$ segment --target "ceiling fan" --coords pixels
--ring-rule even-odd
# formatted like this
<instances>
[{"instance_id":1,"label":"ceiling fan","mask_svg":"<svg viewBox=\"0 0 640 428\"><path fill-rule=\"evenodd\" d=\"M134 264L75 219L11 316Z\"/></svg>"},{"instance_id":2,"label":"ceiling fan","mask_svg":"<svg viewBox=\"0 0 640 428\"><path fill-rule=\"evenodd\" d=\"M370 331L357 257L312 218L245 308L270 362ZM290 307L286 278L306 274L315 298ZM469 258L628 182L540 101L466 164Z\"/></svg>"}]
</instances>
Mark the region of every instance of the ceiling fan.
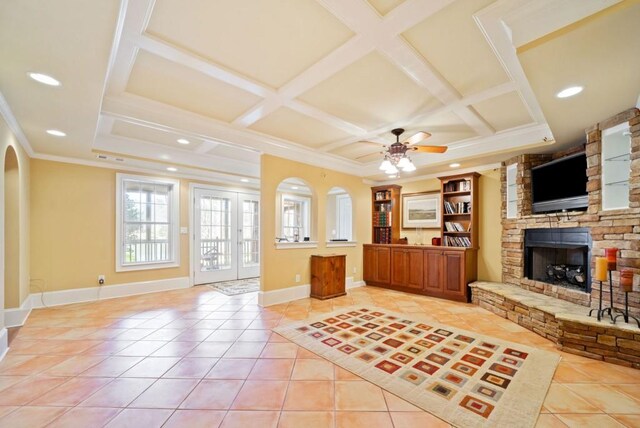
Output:
<instances>
[{"instance_id":1,"label":"ceiling fan","mask_svg":"<svg viewBox=\"0 0 640 428\"><path fill-rule=\"evenodd\" d=\"M430 137L430 133L422 131L415 134L402 143L398 140L405 130L401 128L397 128L390 131L396 138L396 142L389 146L385 146L385 151L381 152L384 156L383 162L381 164L379 169L384 171L390 175L394 175L399 172L399 168L406 172L410 172L416 169L411 160L406 153L413 151L424 153L443 153L447 151L447 146L417 146L416 144Z\"/></svg>"}]
</instances>

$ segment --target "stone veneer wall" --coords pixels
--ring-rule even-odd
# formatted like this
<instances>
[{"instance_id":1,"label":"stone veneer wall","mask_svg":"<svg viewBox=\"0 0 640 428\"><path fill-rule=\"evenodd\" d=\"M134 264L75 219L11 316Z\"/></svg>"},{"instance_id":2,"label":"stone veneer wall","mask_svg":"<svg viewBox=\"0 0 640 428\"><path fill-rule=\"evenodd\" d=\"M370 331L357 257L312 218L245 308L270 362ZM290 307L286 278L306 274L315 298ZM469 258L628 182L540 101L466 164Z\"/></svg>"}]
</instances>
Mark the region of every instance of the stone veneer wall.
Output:
<instances>
[{"instance_id":1,"label":"stone veneer wall","mask_svg":"<svg viewBox=\"0 0 640 428\"><path fill-rule=\"evenodd\" d=\"M636 277L633 292L629 293L629 304L632 314L640 315L640 290L637 279L640 274L640 110L632 108L597 124L586 130L586 145L589 206L586 212L573 212L557 214L532 214L531 191L531 168L562 155L521 155L504 162L502 168L502 281L530 290L586 306L597 306L599 289L599 283L592 282L591 294L524 278L524 230L532 228L549 228L586 227L590 228L593 243L592 256L604 256L604 248L617 246L621 251L618 258L618 268L629 267L635 269ZM631 143L630 207L626 209L601 211L601 131L628 121L630 125ZM516 182L518 202L518 217L514 219L506 219L506 167L517 162L517 177ZM618 308L624 305L624 293L619 291L619 272L613 272L614 302ZM608 283L603 283L604 300L607 307L609 298ZM594 260L591 264L593 278Z\"/></svg>"}]
</instances>

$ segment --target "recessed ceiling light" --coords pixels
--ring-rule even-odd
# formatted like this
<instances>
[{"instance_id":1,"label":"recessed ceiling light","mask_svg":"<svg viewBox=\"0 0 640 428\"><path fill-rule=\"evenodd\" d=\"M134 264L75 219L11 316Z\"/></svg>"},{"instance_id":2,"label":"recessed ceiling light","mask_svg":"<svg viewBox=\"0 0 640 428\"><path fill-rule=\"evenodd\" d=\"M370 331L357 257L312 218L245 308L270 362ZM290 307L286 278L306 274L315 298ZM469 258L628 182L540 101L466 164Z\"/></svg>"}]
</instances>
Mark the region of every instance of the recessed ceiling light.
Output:
<instances>
[{"instance_id":1,"label":"recessed ceiling light","mask_svg":"<svg viewBox=\"0 0 640 428\"><path fill-rule=\"evenodd\" d=\"M460 163L452 163L449 165L451 168L455 168L460 167Z\"/></svg>"},{"instance_id":2,"label":"recessed ceiling light","mask_svg":"<svg viewBox=\"0 0 640 428\"><path fill-rule=\"evenodd\" d=\"M172 172L176 172L177 170L177 168L173 167L167 167L166 170Z\"/></svg>"},{"instance_id":3,"label":"recessed ceiling light","mask_svg":"<svg viewBox=\"0 0 640 428\"><path fill-rule=\"evenodd\" d=\"M58 137L62 137L66 136L66 133L62 131L55 129L50 129L46 131L47 134Z\"/></svg>"},{"instance_id":4,"label":"recessed ceiling light","mask_svg":"<svg viewBox=\"0 0 640 428\"><path fill-rule=\"evenodd\" d=\"M176 141L180 144L186 145L190 144L190 141L186 139L182 138L181 138Z\"/></svg>"},{"instance_id":5,"label":"recessed ceiling light","mask_svg":"<svg viewBox=\"0 0 640 428\"><path fill-rule=\"evenodd\" d=\"M249 179L243 178L239 180L242 182L247 183L249 182Z\"/></svg>"},{"instance_id":6,"label":"recessed ceiling light","mask_svg":"<svg viewBox=\"0 0 640 428\"><path fill-rule=\"evenodd\" d=\"M581 86L573 86L565 89L564 89L555 95L559 98L565 98L573 96L581 92L584 88Z\"/></svg>"},{"instance_id":7,"label":"recessed ceiling light","mask_svg":"<svg viewBox=\"0 0 640 428\"><path fill-rule=\"evenodd\" d=\"M292 186L291 188L294 190L298 190L300 188L297 186Z\"/></svg>"},{"instance_id":8,"label":"recessed ceiling light","mask_svg":"<svg viewBox=\"0 0 640 428\"><path fill-rule=\"evenodd\" d=\"M29 77L38 82L44 84L51 86L59 86L62 84L58 80L48 75L40 73L31 72L27 74L29 75Z\"/></svg>"}]
</instances>

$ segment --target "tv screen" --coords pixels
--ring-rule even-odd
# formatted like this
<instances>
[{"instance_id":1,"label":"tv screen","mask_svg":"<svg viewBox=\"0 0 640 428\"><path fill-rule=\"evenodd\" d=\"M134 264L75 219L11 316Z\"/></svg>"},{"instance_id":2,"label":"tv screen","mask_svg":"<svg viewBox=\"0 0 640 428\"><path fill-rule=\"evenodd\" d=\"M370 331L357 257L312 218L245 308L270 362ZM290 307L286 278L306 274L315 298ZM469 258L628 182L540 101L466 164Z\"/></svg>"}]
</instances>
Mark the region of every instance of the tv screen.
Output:
<instances>
[{"instance_id":1,"label":"tv screen","mask_svg":"<svg viewBox=\"0 0 640 428\"><path fill-rule=\"evenodd\" d=\"M582 152L532 168L532 187L534 212L544 212L586 208L588 201L586 168L587 170L586 153Z\"/></svg>"}]
</instances>

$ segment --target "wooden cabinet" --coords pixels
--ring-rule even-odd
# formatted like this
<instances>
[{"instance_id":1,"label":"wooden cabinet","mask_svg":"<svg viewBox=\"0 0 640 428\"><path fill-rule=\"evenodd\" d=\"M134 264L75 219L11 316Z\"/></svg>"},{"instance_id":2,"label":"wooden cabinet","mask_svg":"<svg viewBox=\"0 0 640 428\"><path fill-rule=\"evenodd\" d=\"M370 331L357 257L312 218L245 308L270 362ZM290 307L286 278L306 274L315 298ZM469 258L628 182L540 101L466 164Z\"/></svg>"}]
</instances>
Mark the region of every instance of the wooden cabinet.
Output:
<instances>
[{"instance_id":1,"label":"wooden cabinet","mask_svg":"<svg viewBox=\"0 0 640 428\"><path fill-rule=\"evenodd\" d=\"M392 289L460 301L468 301L468 283L476 280L476 257L477 253L475 249L448 247L366 244L364 248L364 279L367 284Z\"/></svg>"},{"instance_id":2,"label":"wooden cabinet","mask_svg":"<svg viewBox=\"0 0 640 428\"><path fill-rule=\"evenodd\" d=\"M395 286L404 286L418 289L422 289L423 280L422 276L423 264L423 252L417 249L391 248L391 284Z\"/></svg>"},{"instance_id":3,"label":"wooden cabinet","mask_svg":"<svg viewBox=\"0 0 640 428\"><path fill-rule=\"evenodd\" d=\"M346 271L345 273L346 261L346 255L311 255L311 297L322 299L326 299L341 296L346 294L345 287Z\"/></svg>"},{"instance_id":4,"label":"wooden cabinet","mask_svg":"<svg viewBox=\"0 0 640 428\"><path fill-rule=\"evenodd\" d=\"M386 186L371 187L372 195L372 242L384 244L397 244L400 237L400 196L401 186L395 185L390 185Z\"/></svg>"},{"instance_id":5,"label":"wooden cabinet","mask_svg":"<svg viewBox=\"0 0 640 428\"><path fill-rule=\"evenodd\" d=\"M384 246L371 246L365 245L363 250L364 258L364 268L363 275L365 282L384 284L390 283L391 279L391 249Z\"/></svg>"}]
</instances>

